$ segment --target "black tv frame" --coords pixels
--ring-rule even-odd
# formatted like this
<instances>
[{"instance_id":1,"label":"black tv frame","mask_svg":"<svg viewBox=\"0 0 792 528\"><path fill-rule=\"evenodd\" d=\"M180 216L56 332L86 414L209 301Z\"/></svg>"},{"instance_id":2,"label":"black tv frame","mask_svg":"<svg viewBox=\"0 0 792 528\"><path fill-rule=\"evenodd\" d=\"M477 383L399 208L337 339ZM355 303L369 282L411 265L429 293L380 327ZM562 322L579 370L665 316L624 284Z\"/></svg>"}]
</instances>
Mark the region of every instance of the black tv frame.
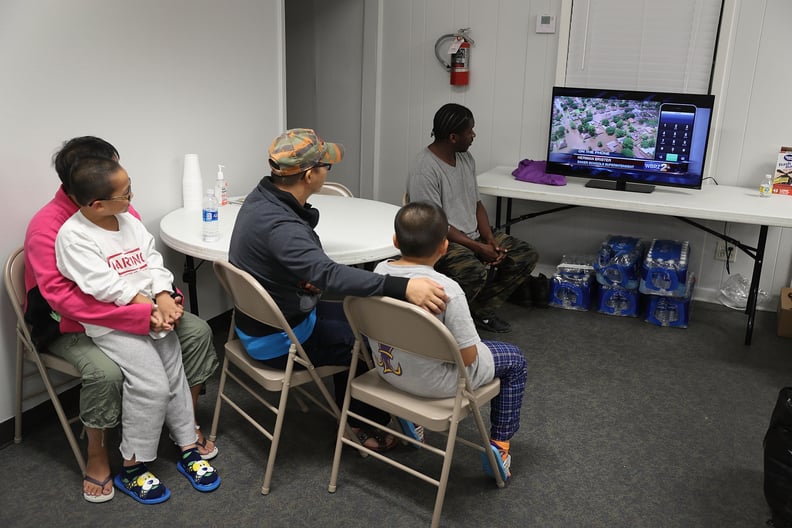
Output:
<instances>
[{"instance_id":1,"label":"black tv frame","mask_svg":"<svg viewBox=\"0 0 792 528\"><path fill-rule=\"evenodd\" d=\"M556 87L552 91L551 111L547 143L547 173L590 179L585 186L635 192L652 192L655 186L665 186L701 189L714 104L714 95L587 88ZM675 144L685 131L689 134L686 146ZM626 156L622 154L626 137L632 141ZM565 132L562 137L558 129L563 125ZM578 147L569 146L570 137ZM600 114L589 113L593 106ZM612 125L615 132L606 134ZM621 127L615 128L616 117ZM616 138L619 128L623 134ZM661 130L665 132L661 141Z\"/></svg>"}]
</instances>

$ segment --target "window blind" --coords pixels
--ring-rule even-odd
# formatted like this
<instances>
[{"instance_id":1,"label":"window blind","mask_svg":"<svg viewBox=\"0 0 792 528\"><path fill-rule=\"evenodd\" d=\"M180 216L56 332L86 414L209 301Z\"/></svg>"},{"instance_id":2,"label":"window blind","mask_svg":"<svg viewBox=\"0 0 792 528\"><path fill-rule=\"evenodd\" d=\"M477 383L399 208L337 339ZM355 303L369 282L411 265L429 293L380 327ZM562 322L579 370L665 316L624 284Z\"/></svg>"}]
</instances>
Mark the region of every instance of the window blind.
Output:
<instances>
[{"instance_id":1,"label":"window blind","mask_svg":"<svg viewBox=\"0 0 792 528\"><path fill-rule=\"evenodd\" d=\"M573 0L565 77L565 86L679 92L702 94L708 93L716 45L722 0Z\"/></svg>"}]
</instances>

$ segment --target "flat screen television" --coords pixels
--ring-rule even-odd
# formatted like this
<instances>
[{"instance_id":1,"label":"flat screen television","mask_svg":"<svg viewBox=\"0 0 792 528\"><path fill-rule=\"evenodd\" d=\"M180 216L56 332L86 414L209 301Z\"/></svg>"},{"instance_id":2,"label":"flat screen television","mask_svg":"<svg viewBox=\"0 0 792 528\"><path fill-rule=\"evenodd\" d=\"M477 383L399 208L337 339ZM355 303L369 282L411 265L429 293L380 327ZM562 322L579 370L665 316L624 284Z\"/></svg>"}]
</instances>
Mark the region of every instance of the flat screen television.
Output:
<instances>
[{"instance_id":1,"label":"flat screen television","mask_svg":"<svg viewBox=\"0 0 792 528\"><path fill-rule=\"evenodd\" d=\"M590 179L586 186L640 192L651 192L656 185L701 189L714 97L706 95L563 87L553 87L546 172Z\"/></svg>"}]
</instances>

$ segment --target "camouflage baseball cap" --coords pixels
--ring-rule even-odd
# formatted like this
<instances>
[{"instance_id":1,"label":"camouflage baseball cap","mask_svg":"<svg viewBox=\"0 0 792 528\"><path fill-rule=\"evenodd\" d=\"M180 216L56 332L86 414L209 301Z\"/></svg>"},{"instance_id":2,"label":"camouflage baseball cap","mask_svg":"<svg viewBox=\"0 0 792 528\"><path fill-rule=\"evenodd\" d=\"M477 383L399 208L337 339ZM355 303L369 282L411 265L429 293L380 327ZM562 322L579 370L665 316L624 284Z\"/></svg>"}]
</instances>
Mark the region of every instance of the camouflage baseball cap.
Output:
<instances>
[{"instance_id":1,"label":"camouflage baseball cap","mask_svg":"<svg viewBox=\"0 0 792 528\"><path fill-rule=\"evenodd\" d=\"M312 129L297 128L288 130L276 138L272 143L269 149L269 162L274 176L289 176L301 173L321 163L333 164L341 161L344 153L343 145L323 141Z\"/></svg>"}]
</instances>

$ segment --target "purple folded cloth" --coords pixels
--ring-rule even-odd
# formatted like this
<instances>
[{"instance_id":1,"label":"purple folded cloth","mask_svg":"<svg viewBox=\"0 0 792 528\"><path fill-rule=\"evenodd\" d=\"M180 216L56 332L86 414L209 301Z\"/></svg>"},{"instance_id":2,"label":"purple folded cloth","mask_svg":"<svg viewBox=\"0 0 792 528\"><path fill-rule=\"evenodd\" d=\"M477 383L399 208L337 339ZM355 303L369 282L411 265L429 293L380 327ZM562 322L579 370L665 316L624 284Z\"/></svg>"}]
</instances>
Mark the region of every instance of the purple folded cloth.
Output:
<instances>
[{"instance_id":1,"label":"purple folded cloth","mask_svg":"<svg viewBox=\"0 0 792 528\"><path fill-rule=\"evenodd\" d=\"M554 174L549 174L545 172L547 162L523 159L512 173L516 180L556 186L563 186L567 184L565 176Z\"/></svg>"}]
</instances>

